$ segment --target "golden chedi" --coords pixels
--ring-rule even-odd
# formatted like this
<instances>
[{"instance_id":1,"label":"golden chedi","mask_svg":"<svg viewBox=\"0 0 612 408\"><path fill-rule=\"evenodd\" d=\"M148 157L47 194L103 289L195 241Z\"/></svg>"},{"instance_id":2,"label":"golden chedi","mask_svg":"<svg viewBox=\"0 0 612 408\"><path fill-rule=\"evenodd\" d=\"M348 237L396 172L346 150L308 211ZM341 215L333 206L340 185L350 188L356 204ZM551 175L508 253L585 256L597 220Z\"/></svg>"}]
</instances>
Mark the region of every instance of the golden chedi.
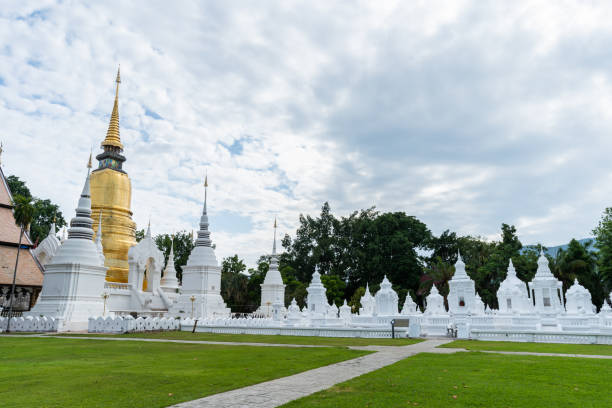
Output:
<instances>
[{"instance_id":1,"label":"golden chedi","mask_svg":"<svg viewBox=\"0 0 612 408\"><path fill-rule=\"evenodd\" d=\"M128 251L130 247L136 244L135 235L135 224L132 220L131 203L131 182L127 174L122 168L123 162L127 159L122 155L123 149L119 132L118 95L120 80L120 74L118 70L116 81L116 92L114 104L106 137L100 146L104 151L95 157L99 163L98 168L91 173L90 183L92 207L92 219L97 220L102 211L102 240L105 259L105 266L108 267L106 280L116 282L127 282L129 269L128 260ZM97 237L99 227L94 224L94 228Z\"/></svg>"}]
</instances>

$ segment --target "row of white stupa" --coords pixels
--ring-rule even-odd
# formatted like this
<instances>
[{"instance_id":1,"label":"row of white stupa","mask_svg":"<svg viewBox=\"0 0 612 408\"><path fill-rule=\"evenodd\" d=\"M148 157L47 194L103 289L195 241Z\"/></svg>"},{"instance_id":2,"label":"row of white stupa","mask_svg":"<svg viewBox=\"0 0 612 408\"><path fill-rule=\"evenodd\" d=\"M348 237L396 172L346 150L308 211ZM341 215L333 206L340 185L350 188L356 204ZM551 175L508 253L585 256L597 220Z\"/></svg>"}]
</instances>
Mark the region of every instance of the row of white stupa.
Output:
<instances>
[{"instance_id":1,"label":"row of white stupa","mask_svg":"<svg viewBox=\"0 0 612 408\"><path fill-rule=\"evenodd\" d=\"M162 277L163 255L154 243L149 227L143 240L129 250L129 283L106 282L101 236L93 237L88 173L75 215L71 221L67 239L60 241L56 238L54 229L35 251L45 270L43 290L29 316L53 318L58 330L82 330L87 328L88 319L106 314L121 316L134 312L144 315L198 319L200 327L213 326L270 327L388 328L391 320L404 317L410 320L412 334L444 335L448 326L456 326L463 337L473 337L474 330L565 330L569 327L578 330L612 334L612 314L606 301L597 318L588 291L576 282L563 297L562 284L552 275L545 257L540 255L536 276L528 285L518 279L511 263L497 294L500 310L488 312L476 291L474 283L465 272L465 265L459 256L450 285L447 311L442 297L434 286L427 298L425 312L421 313L410 296L406 297L401 313L398 308L398 296L385 276L378 292L373 297L367 288L358 314L353 314L345 302L340 308L328 303L325 289L316 270L309 288L306 306L301 311L294 300L286 309L284 303L284 284L279 270L276 249L276 228L270 267L263 284L259 314L266 317L240 320L233 319L220 294L221 273L210 239L205 193L204 205L195 246L183 271L182 287L178 285L172 252Z\"/></svg>"}]
</instances>

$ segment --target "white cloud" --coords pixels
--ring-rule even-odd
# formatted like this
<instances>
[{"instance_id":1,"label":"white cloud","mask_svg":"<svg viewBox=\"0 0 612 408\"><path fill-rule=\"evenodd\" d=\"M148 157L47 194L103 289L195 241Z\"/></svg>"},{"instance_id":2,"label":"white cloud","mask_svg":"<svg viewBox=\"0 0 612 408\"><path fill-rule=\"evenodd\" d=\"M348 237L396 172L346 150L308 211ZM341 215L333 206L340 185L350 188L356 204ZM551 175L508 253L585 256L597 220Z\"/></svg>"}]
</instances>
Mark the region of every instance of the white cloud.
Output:
<instances>
[{"instance_id":1,"label":"white cloud","mask_svg":"<svg viewBox=\"0 0 612 408\"><path fill-rule=\"evenodd\" d=\"M134 219L142 227L151 215L155 232L195 229L201 212L203 171L209 169L211 226L219 257L239 253L251 264L270 248L271 220L278 215L282 232L294 232L299 213L316 213L326 199L340 215L375 204L381 210L404 211L418 216L437 233L447 228L467 234L495 237L502 222L517 224L523 242L559 243L588 235L612 193L609 166L611 116L609 40L612 34L609 24L612 7L608 4L521 2L504 3L460 2L362 2L354 4L328 2L228 3L108 2L87 4L45 1L4 3L0 15L0 116L3 125L4 171L24 178L35 194L57 201L70 219L82 183L90 147L97 151L105 133L113 99L115 66L121 62L120 116L127 170L132 179ZM244 227L230 232L228 218L235 213ZM228 149L235 143L241 146L239 154Z\"/></svg>"}]
</instances>

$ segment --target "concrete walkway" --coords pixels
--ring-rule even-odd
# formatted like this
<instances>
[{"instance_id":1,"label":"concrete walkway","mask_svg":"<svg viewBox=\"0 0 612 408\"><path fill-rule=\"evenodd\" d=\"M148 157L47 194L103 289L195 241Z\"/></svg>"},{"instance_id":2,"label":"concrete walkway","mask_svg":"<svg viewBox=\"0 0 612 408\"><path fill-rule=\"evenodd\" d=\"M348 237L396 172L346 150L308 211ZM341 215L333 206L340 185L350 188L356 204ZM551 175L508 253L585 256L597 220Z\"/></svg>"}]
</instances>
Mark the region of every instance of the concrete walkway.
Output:
<instances>
[{"instance_id":1,"label":"concrete walkway","mask_svg":"<svg viewBox=\"0 0 612 408\"><path fill-rule=\"evenodd\" d=\"M175 405L172 407L191 408L216 407L221 408L270 408L279 406L294 400L328 388L334 385L351 379L389 365L408 357L422 352L443 353L454 353L461 349L436 349L437 346L450 342L452 340L427 340L413 345L386 347L382 346L350 347L354 349L377 351L376 353L318 368L290 376L238 389Z\"/></svg>"}]
</instances>

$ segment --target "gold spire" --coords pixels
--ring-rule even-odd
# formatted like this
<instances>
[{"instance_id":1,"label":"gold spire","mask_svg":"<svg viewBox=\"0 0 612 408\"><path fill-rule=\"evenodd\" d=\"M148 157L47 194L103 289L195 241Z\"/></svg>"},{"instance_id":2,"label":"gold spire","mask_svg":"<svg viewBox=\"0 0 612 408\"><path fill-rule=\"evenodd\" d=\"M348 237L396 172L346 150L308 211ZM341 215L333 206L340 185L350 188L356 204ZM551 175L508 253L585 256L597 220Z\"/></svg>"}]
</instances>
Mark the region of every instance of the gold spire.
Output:
<instances>
[{"instance_id":1,"label":"gold spire","mask_svg":"<svg viewBox=\"0 0 612 408\"><path fill-rule=\"evenodd\" d=\"M118 96L119 84L121 83L120 76L120 67L117 72L116 83L116 92L115 97L114 104L106 137L101 145L102 147L107 146L114 146L123 149L123 146L120 139L119 125L118 102Z\"/></svg>"},{"instance_id":2,"label":"gold spire","mask_svg":"<svg viewBox=\"0 0 612 408\"><path fill-rule=\"evenodd\" d=\"M277 220L275 216L274 225L275 230L277 227Z\"/></svg>"},{"instance_id":3,"label":"gold spire","mask_svg":"<svg viewBox=\"0 0 612 408\"><path fill-rule=\"evenodd\" d=\"M87 166L88 169L91 169L92 167L92 153L90 150L90 154Z\"/></svg>"}]
</instances>

